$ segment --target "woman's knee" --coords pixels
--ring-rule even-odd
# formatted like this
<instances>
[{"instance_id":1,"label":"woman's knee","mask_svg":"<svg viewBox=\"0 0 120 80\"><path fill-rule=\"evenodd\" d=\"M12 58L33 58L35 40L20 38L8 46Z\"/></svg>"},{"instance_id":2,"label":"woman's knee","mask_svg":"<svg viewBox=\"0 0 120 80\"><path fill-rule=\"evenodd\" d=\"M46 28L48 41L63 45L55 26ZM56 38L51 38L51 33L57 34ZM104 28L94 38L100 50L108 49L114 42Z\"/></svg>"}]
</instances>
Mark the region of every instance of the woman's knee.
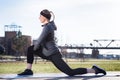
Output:
<instances>
[{"instance_id":1,"label":"woman's knee","mask_svg":"<svg viewBox=\"0 0 120 80\"><path fill-rule=\"evenodd\" d=\"M35 46L29 46L28 49L28 51L33 51L33 47Z\"/></svg>"},{"instance_id":2,"label":"woman's knee","mask_svg":"<svg viewBox=\"0 0 120 80\"><path fill-rule=\"evenodd\" d=\"M74 74L72 70L71 68L71 70L66 72L67 75L70 76L74 76Z\"/></svg>"},{"instance_id":3,"label":"woman's knee","mask_svg":"<svg viewBox=\"0 0 120 80\"><path fill-rule=\"evenodd\" d=\"M33 46L34 48L33 44L32 46L30 46L29 45L28 50L33 50Z\"/></svg>"},{"instance_id":4,"label":"woman's knee","mask_svg":"<svg viewBox=\"0 0 120 80\"><path fill-rule=\"evenodd\" d=\"M27 50L27 54L32 53L34 52L33 47L34 46L29 46Z\"/></svg>"}]
</instances>

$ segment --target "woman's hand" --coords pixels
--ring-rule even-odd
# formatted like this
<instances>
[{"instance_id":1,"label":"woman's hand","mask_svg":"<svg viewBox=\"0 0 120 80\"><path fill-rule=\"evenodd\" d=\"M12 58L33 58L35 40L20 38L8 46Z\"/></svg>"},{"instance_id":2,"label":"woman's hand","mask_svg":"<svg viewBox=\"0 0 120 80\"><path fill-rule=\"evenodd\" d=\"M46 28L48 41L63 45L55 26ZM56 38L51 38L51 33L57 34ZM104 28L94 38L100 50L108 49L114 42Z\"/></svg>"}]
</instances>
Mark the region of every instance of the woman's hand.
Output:
<instances>
[{"instance_id":1,"label":"woman's hand","mask_svg":"<svg viewBox=\"0 0 120 80\"><path fill-rule=\"evenodd\" d=\"M37 42L34 44L34 48L32 49L37 50L39 48L39 44Z\"/></svg>"}]
</instances>

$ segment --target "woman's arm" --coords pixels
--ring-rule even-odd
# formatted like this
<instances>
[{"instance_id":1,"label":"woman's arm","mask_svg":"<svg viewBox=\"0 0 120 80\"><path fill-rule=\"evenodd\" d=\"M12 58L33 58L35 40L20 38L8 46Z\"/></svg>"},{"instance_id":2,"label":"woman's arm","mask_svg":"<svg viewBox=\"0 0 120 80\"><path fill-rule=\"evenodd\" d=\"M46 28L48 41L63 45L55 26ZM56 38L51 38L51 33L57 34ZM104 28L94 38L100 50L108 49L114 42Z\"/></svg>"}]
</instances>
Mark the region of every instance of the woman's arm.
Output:
<instances>
[{"instance_id":1,"label":"woman's arm","mask_svg":"<svg viewBox=\"0 0 120 80\"><path fill-rule=\"evenodd\" d=\"M48 26L44 26L43 30L36 43L35 45L34 43L34 50L37 50L38 49L40 44L44 41L47 36L49 32L49 30Z\"/></svg>"}]
</instances>

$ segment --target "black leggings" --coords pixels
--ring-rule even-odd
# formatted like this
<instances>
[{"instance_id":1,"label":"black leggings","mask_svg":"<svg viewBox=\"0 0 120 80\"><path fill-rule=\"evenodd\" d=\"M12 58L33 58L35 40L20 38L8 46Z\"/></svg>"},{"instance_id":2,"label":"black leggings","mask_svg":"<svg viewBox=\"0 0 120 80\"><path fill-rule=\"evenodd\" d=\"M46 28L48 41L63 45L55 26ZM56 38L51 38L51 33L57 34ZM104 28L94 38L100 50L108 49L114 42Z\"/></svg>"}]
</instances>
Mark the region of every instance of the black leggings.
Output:
<instances>
[{"instance_id":1,"label":"black leggings","mask_svg":"<svg viewBox=\"0 0 120 80\"><path fill-rule=\"evenodd\" d=\"M86 74L87 73L87 69L85 68L80 68L72 69L66 64L62 58L60 53L55 53L55 54L48 57L47 57L42 54L40 49L36 51L33 50L33 46L31 46L28 48L27 57L27 63L28 63L32 64L34 60L34 54L38 55L38 56L43 58L44 59L50 60L59 70L70 76L72 76L80 74Z\"/></svg>"}]
</instances>

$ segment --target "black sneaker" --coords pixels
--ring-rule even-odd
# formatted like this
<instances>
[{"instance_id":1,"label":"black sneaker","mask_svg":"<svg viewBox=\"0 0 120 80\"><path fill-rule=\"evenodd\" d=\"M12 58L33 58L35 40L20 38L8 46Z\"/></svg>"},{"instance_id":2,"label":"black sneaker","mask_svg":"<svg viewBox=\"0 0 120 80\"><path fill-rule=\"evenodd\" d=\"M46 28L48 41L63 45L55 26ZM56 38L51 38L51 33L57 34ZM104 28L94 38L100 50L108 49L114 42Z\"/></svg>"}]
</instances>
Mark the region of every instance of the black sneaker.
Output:
<instances>
[{"instance_id":1,"label":"black sneaker","mask_svg":"<svg viewBox=\"0 0 120 80\"><path fill-rule=\"evenodd\" d=\"M33 71L29 69L25 69L25 71L17 75L21 76L28 75L33 75Z\"/></svg>"},{"instance_id":2,"label":"black sneaker","mask_svg":"<svg viewBox=\"0 0 120 80\"><path fill-rule=\"evenodd\" d=\"M103 69L95 65L93 65L92 69L96 70L95 71L95 74L102 73L105 75L106 75L106 71Z\"/></svg>"}]
</instances>

